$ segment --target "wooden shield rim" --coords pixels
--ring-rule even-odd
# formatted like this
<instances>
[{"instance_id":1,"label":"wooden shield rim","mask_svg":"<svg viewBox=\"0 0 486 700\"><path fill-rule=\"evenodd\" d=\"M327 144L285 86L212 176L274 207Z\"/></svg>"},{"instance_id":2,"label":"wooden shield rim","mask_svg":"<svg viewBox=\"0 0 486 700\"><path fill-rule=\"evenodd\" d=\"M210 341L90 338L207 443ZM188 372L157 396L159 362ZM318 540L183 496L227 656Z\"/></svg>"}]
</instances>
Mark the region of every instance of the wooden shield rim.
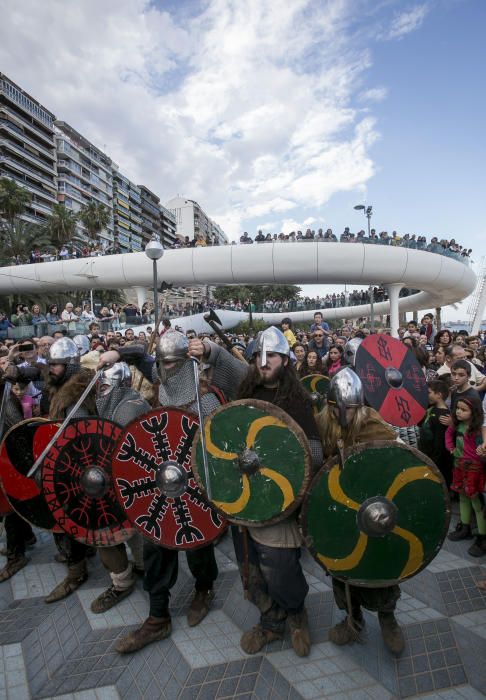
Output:
<instances>
[{"instance_id":1,"label":"wooden shield rim","mask_svg":"<svg viewBox=\"0 0 486 700\"><path fill-rule=\"evenodd\" d=\"M59 532L63 532L58 525L51 529L47 529L42 527L37 524L30 521L22 514L16 510L13 506L5 489L2 476L0 471L0 484L3 494L11 509L9 513L5 513L2 515L7 515L13 513L15 513L29 524L34 527L46 532L57 532L59 527ZM36 423L42 424L55 422L56 421L51 421L47 418L39 417L33 417L31 418L20 421L10 428L4 435L0 443L0 453L4 446L4 442L7 437L12 432L20 426L25 424ZM43 497L42 488L39 488L39 496Z\"/></svg>"},{"instance_id":2,"label":"wooden shield rim","mask_svg":"<svg viewBox=\"0 0 486 700\"><path fill-rule=\"evenodd\" d=\"M85 538L76 537L62 528L62 527L55 518L51 508L50 510L55 520L59 533L66 534L71 538L82 544L98 548L112 547L127 542L138 531L134 528L128 529L122 528L117 532L118 540L117 542L106 545L102 544L86 544ZM63 432L68 428L79 422L95 420L109 423L121 429L121 426L117 423L109 419L103 418L99 416L84 416L86 417L74 418L65 426ZM42 477L42 494L45 498L44 489L44 480ZM119 506L120 504L114 487L115 499ZM110 465L112 469L112 464L110 459ZM114 444L118 444L116 440ZM39 468L42 469L43 465ZM63 434L62 432L59 437Z\"/></svg>"},{"instance_id":3,"label":"wooden shield rim","mask_svg":"<svg viewBox=\"0 0 486 700\"><path fill-rule=\"evenodd\" d=\"M326 568L318 558L312 539L307 533L307 517L310 497L314 488L325 472L331 470L334 465L340 462L340 455L334 455L328 458L313 478L307 494L302 504L299 519L299 528L305 545L312 556L323 570L334 578L354 586L366 588L387 587L399 584L404 581L414 577L430 564L440 551L449 529L451 516L451 503L448 489L441 472L432 460L416 448L393 440L377 440L357 444L347 448L343 452L343 463L351 456L372 448L384 449L392 447L400 449L413 454L424 464L430 468L435 475L440 477L445 504L445 519L442 531L442 536L435 549L416 571L409 575L398 579L374 580L367 583L361 582L355 583L353 579L338 576Z\"/></svg>"},{"instance_id":4,"label":"wooden shield rim","mask_svg":"<svg viewBox=\"0 0 486 700\"><path fill-rule=\"evenodd\" d=\"M304 478L298 493L292 503L282 512L263 522L256 522L229 516L212 501L210 501L214 508L219 513L229 522L236 525L258 528L276 524L284 520L299 508L312 480L312 455L308 439L300 425L288 414L282 409L274 404L258 399L239 399L222 405L203 419L204 427L207 421L230 407L241 405L251 406L270 414L286 423L292 431L303 449L304 457ZM206 490L200 477L196 462L197 449L200 439L201 425L195 435L191 459L192 470L199 487L205 498L209 501Z\"/></svg>"},{"instance_id":5,"label":"wooden shield rim","mask_svg":"<svg viewBox=\"0 0 486 700\"><path fill-rule=\"evenodd\" d=\"M214 538L206 540L205 542L191 547L174 546L167 544L157 544L155 540L143 534L140 528L134 524L129 517L127 512L127 518L131 523L136 533L141 535L143 538L157 546L177 551L195 551L209 545L223 535L227 530L229 521L225 516L223 519L223 525ZM179 406L167 406L165 407L159 406L139 416L121 428L124 432L131 424L136 422L160 411L175 411L189 416L194 419L199 423L199 416L195 411L191 411ZM199 433L199 427L193 442L191 458L191 469L197 485L200 490L203 497L213 509L221 515L220 511L207 499L207 495L205 491L201 489L199 481L196 477L193 467L192 456L194 454L195 440ZM125 510L124 506L120 499L116 483L114 478L115 494L120 505ZM123 436L123 432L116 444L115 448L117 450ZM112 464L112 475L113 473L113 462Z\"/></svg>"}]
</instances>

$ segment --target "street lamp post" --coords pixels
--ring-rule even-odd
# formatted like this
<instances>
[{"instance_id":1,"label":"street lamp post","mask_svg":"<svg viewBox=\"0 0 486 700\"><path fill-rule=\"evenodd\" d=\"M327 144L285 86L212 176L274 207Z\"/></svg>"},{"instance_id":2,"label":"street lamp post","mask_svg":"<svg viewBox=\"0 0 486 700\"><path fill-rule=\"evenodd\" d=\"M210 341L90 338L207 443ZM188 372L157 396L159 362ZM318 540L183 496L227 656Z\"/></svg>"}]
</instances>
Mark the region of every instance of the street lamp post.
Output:
<instances>
[{"instance_id":1,"label":"street lamp post","mask_svg":"<svg viewBox=\"0 0 486 700\"><path fill-rule=\"evenodd\" d=\"M145 248L145 254L153 263L153 284L154 306L154 325L155 333L157 336L159 321L158 296L158 288L157 262L163 255L165 251L158 235L154 233L151 239L147 244Z\"/></svg>"},{"instance_id":2,"label":"street lamp post","mask_svg":"<svg viewBox=\"0 0 486 700\"><path fill-rule=\"evenodd\" d=\"M370 223L371 221L371 217L373 212L373 208L371 205L367 206L363 205L357 205L353 207L356 210L362 210L366 217L367 217L368 225L368 237L370 237L371 227Z\"/></svg>"},{"instance_id":3,"label":"street lamp post","mask_svg":"<svg viewBox=\"0 0 486 700\"><path fill-rule=\"evenodd\" d=\"M362 211L367 218L368 238L370 238L371 230L371 218L373 211L372 205L367 206L363 205L357 205L353 207L355 210ZM370 302L370 330L372 334L374 331L374 287L370 284L369 288Z\"/></svg>"}]
</instances>

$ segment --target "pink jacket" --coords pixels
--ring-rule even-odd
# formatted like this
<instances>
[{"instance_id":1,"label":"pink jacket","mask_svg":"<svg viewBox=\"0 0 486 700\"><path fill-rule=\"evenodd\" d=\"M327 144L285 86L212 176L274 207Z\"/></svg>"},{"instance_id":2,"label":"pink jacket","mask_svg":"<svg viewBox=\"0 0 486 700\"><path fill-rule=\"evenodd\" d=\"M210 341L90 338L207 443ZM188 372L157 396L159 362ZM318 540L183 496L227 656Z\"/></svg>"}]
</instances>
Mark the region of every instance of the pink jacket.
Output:
<instances>
[{"instance_id":1,"label":"pink jacket","mask_svg":"<svg viewBox=\"0 0 486 700\"><path fill-rule=\"evenodd\" d=\"M482 442L480 433L475 434L467 433L464 436L464 449L461 458L471 461L480 462L481 460L476 451L477 446ZM445 444L448 451L452 452L456 447L456 431L455 426L452 425L447 428L445 435Z\"/></svg>"}]
</instances>

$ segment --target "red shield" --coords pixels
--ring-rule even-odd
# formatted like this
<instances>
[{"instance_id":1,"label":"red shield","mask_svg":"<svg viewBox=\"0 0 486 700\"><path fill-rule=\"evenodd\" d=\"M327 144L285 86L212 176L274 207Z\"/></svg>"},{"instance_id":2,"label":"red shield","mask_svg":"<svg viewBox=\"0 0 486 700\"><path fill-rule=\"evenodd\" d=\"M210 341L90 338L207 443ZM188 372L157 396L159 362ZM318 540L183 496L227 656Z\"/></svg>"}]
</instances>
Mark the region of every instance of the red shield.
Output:
<instances>
[{"instance_id":1,"label":"red shield","mask_svg":"<svg viewBox=\"0 0 486 700\"><path fill-rule=\"evenodd\" d=\"M47 530L60 531L47 505L35 478L28 478L27 474L44 447L58 428L57 424L34 418L23 421L17 424L6 433L0 452L0 460L3 486L9 503L15 511L34 526Z\"/></svg>"},{"instance_id":2,"label":"red shield","mask_svg":"<svg viewBox=\"0 0 486 700\"><path fill-rule=\"evenodd\" d=\"M206 545L220 535L226 527L226 523L204 498L194 478L191 467L191 457L193 441L199 426L197 416L177 408L158 408L133 421L124 428L115 450L113 460L113 476L117 495L133 525L145 536L161 546L174 549L194 549Z\"/></svg>"},{"instance_id":3,"label":"red shield","mask_svg":"<svg viewBox=\"0 0 486 700\"><path fill-rule=\"evenodd\" d=\"M93 418L72 421L64 430L49 451L42 464L42 484L44 497L53 516L64 532L80 542L96 547L113 546L125 541L134 534L126 515L116 499L111 474L111 458L117 440L121 432L121 428L111 421Z\"/></svg>"},{"instance_id":4,"label":"red shield","mask_svg":"<svg viewBox=\"0 0 486 700\"><path fill-rule=\"evenodd\" d=\"M370 335L361 343L357 351L355 369L362 382L367 403L381 414L383 419L395 426L404 427L416 425L425 415L428 400L426 380L421 368L412 351L399 340L383 334Z\"/></svg>"}]
</instances>

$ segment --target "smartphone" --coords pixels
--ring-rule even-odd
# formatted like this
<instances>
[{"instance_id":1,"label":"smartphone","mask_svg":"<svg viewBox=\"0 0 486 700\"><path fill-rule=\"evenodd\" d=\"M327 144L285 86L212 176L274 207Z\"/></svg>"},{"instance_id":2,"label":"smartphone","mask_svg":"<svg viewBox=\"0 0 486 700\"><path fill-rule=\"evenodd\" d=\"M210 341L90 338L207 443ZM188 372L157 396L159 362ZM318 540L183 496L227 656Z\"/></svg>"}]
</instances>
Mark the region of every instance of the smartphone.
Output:
<instances>
[{"instance_id":1,"label":"smartphone","mask_svg":"<svg viewBox=\"0 0 486 700\"><path fill-rule=\"evenodd\" d=\"M31 343L23 343L19 345L19 351L21 352L25 352L34 350L34 345Z\"/></svg>"}]
</instances>

